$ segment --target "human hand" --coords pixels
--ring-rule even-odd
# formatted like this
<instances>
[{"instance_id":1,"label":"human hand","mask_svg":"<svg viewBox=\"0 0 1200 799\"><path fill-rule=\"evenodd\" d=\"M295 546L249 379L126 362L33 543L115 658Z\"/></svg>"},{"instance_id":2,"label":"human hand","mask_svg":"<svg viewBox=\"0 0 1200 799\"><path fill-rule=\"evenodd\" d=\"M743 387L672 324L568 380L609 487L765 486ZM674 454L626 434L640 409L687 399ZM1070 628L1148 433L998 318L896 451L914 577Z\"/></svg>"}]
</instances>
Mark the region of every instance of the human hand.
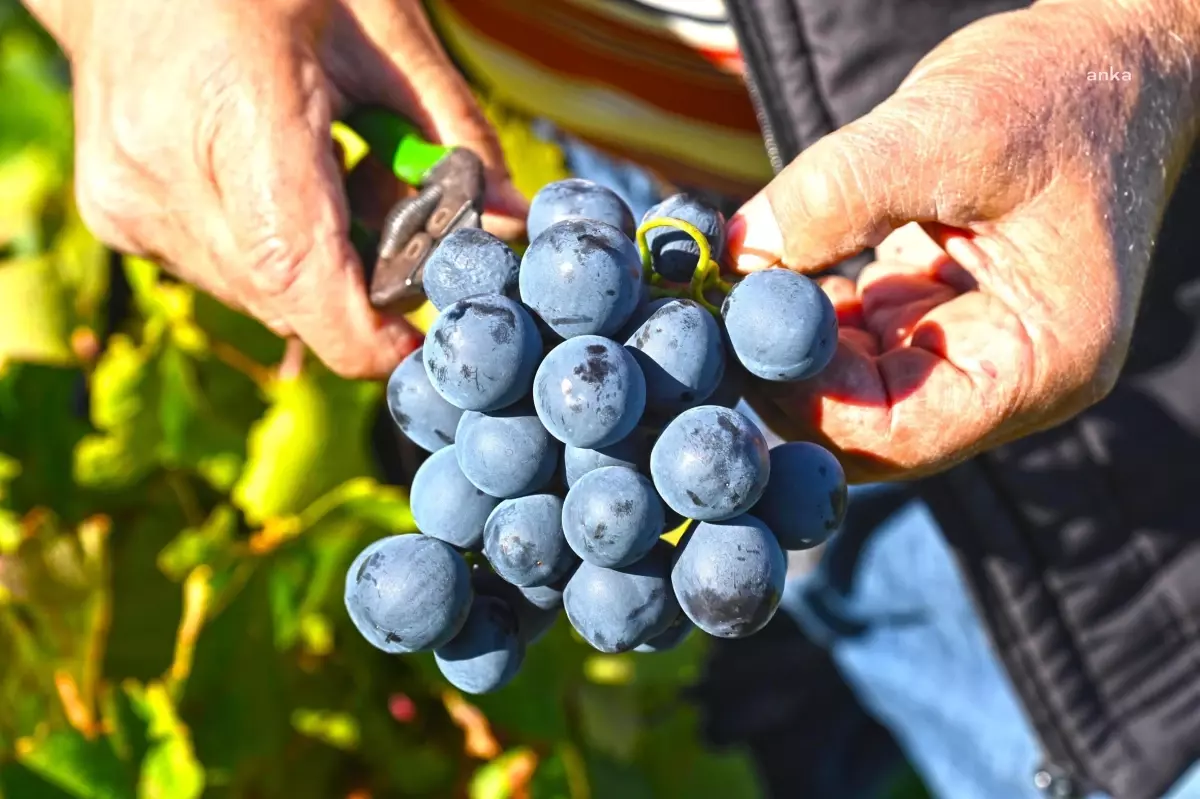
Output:
<instances>
[{"instance_id":1,"label":"human hand","mask_svg":"<svg viewBox=\"0 0 1200 799\"><path fill-rule=\"evenodd\" d=\"M751 402L781 436L817 440L838 454L854 482L915 477L939 471L986 449L1060 423L1103 397L1112 388L1125 358L1161 215L1196 135L1200 88L1191 68L1200 57L1200 12L1182 3L1063 0L981 20L948 39L919 63L898 91L873 112L810 147L730 221L730 251L740 272L777 264L812 273L884 241L856 283L831 277L822 282L838 309L843 331L835 359L820 377L800 384L757 384ZM1130 80L1090 81L1087 75L1115 67Z\"/></svg>"},{"instance_id":2,"label":"human hand","mask_svg":"<svg viewBox=\"0 0 1200 799\"><path fill-rule=\"evenodd\" d=\"M362 266L349 239L349 217L341 167L332 146L331 121L352 102L379 105L413 119L433 140L474 149L488 167L489 209L524 218L524 203L510 183L497 140L426 22L419 0L215 0L193 4L159 4L128 0L92 0L80 3L30 0L31 9L58 38L71 60L74 74L77 136L77 195L84 220L101 239L121 250L152 257L177 275L258 318L280 334L298 336L331 368L348 377L384 377L420 340L402 318L381 314L368 304Z\"/></svg>"}]
</instances>

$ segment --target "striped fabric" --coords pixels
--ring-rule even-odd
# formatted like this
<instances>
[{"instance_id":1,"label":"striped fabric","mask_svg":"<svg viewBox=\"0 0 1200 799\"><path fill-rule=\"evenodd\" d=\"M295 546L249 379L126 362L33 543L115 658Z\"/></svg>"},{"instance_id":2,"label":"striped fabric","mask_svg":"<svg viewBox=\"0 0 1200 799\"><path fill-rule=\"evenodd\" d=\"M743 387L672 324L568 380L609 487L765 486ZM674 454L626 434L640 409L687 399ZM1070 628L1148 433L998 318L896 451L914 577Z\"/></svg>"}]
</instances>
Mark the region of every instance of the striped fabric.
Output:
<instances>
[{"instance_id":1,"label":"striped fabric","mask_svg":"<svg viewBox=\"0 0 1200 799\"><path fill-rule=\"evenodd\" d=\"M430 9L448 49L472 78L494 98L527 115L548 119L559 127L611 153L638 161L672 183L707 187L737 196L749 195L772 176L750 100L741 79L741 60L722 0L430 0Z\"/></svg>"}]
</instances>

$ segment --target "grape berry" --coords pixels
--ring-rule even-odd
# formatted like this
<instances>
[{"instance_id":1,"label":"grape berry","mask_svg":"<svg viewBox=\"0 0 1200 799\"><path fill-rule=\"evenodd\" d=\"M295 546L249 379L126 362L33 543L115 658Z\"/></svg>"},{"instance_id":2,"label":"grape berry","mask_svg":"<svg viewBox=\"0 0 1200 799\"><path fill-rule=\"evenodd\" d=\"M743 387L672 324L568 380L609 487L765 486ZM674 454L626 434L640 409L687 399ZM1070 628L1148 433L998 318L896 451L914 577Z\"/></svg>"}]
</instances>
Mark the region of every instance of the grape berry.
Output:
<instances>
[{"instance_id":1,"label":"grape berry","mask_svg":"<svg viewBox=\"0 0 1200 799\"><path fill-rule=\"evenodd\" d=\"M811 279L776 267L729 285L718 275L725 239L723 216L691 196L675 195L649 211L636 231L631 212L613 192L589 181L574 179L548 185L533 200L527 224L532 243L519 261L506 244L480 231L460 231L444 240L426 263L426 293L440 312L423 346L399 365L388 384L388 405L400 431L429 454L412 481L411 508L420 534L391 536L371 543L355 559L346 576L345 603L353 624L370 644L393 655L430 650L445 679L468 694L498 690L515 678L527 651L563 614L582 639L601 652L663 652L679 646L698 629L714 637L741 638L762 630L778 609L786 574L786 551L817 546L840 528L846 509L846 477L834 456L814 443L786 443L769 450L762 431L733 407L753 380L790 381L814 378L830 363L838 341L837 319L830 301ZM686 522L686 532L675 547L663 536Z\"/></svg>"}]
</instances>

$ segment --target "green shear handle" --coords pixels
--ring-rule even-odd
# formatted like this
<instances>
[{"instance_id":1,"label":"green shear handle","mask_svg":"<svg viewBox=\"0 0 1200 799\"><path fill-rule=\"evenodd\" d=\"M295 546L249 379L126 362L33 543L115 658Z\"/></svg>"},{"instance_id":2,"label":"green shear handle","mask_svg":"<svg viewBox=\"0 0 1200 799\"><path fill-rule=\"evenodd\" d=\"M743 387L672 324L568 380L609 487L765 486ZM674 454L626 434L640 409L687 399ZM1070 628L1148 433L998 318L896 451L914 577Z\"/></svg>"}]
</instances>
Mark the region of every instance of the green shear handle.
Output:
<instances>
[{"instance_id":1,"label":"green shear handle","mask_svg":"<svg viewBox=\"0 0 1200 799\"><path fill-rule=\"evenodd\" d=\"M343 120L366 144L373 156L389 166L399 179L410 185L419 186L426 175L451 149L424 140L416 126L399 116L375 107L357 107Z\"/></svg>"}]
</instances>

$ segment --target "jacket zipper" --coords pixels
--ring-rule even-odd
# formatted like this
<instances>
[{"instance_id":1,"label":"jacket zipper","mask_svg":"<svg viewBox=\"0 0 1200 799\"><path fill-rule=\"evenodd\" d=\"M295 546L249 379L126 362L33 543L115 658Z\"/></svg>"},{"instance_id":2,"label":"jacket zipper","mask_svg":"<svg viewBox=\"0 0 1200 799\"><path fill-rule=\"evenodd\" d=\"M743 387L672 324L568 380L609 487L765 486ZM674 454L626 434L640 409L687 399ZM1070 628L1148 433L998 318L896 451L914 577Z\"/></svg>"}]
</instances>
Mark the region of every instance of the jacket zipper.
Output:
<instances>
[{"instance_id":1,"label":"jacket zipper","mask_svg":"<svg viewBox=\"0 0 1200 799\"><path fill-rule=\"evenodd\" d=\"M765 36L753 9L743 0L727 0L726 6L731 26L738 42L745 69L745 79L749 95L764 142L765 148L774 171L779 173L797 153L784 153L778 132L787 129L787 121L776 104L759 88L764 84L772 83Z\"/></svg>"},{"instance_id":2,"label":"jacket zipper","mask_svg":"<svg viewBox=\"0 0 1200 799\"><path fill-rule=\"evenodd\" d=\"M748 66L746 80L748 91L763 138L767 154L773 169L778 174L786 164L782 157L774 132L774 127L764 107L757 83Z\"/></svg>"}]
</instances>

